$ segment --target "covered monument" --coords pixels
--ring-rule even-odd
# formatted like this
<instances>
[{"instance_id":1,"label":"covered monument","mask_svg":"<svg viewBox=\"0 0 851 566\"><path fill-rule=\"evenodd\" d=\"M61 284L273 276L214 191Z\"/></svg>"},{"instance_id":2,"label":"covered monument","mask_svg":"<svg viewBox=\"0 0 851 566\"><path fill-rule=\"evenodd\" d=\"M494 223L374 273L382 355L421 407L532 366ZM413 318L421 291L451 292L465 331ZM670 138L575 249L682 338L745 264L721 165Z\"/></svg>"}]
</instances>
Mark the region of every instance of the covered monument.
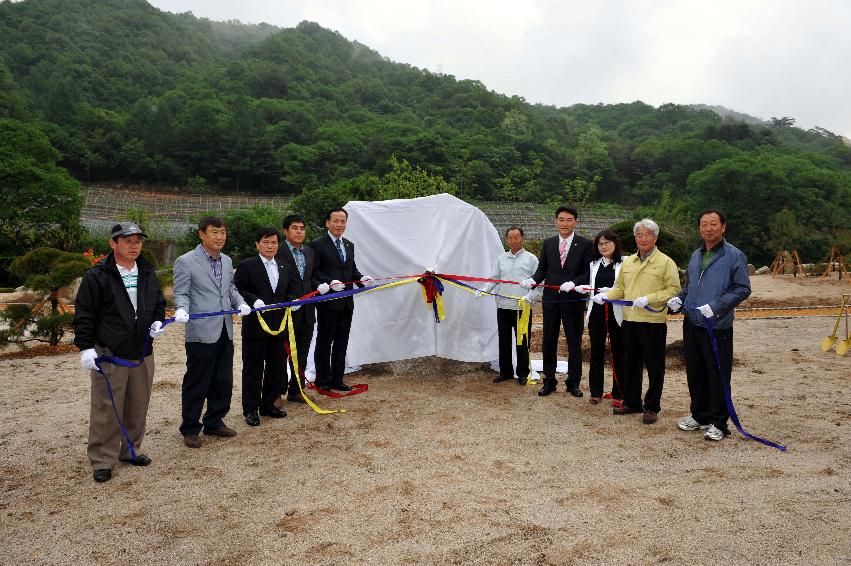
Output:
<instances>
[{"instance_id":1,"label":"covered monument","mask_svg":"<svg viewBox=\"0 0 851 566\"><path fill-rule=\"evenodd\" d=\"M355 243L357 264L361 272L377 278L420 274L432 266L440 273L489 277L498 255L504 251L499 234L483 212L473 206L447 193L428 197L372 202L350 201L345 207L349 215L346 237ZM472 294L447 284L443 296L446 316L442 322L436 324L431 306L423 302L420 284L413 283L381 291L359 294L355 299L355 309L347 355L347 365L351 366L429 356L434 356L467 362L488 362L498 357L495 307L493 298L485 296L477 300Z\"/></svg>"}]
</instances>

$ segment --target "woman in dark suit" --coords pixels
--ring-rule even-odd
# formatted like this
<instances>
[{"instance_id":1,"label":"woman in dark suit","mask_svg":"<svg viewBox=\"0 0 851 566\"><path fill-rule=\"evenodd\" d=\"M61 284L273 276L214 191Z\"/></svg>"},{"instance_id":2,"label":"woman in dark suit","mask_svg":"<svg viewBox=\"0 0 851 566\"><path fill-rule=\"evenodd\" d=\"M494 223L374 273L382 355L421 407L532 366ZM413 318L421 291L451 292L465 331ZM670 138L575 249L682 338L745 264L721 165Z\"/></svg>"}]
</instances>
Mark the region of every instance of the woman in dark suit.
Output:
<instances>
[{"instance_id":1,"label":"woman in dark suit","mask_svg":"<svg viewBox=\"0 0 851 566\"><path fill-rule=\"evenodd\" d=\"M616 406L624 396L620 388L620 379L623 374L624 361L620 327L623 317L623 306L606 303L602 305L591 303L591 308L586 311L585 324L588 329L591 346L590 356L589 383L592 404L597 404L603 396L606 337L610 339L613 370L612 392L606 397L611 397ZM616 234L608 229L597 234L594 241L588 286L582 286L577 290L591 292L604 292L613 287L622 263L622 254L620 242Z\"/></svg>"}]
</instances>

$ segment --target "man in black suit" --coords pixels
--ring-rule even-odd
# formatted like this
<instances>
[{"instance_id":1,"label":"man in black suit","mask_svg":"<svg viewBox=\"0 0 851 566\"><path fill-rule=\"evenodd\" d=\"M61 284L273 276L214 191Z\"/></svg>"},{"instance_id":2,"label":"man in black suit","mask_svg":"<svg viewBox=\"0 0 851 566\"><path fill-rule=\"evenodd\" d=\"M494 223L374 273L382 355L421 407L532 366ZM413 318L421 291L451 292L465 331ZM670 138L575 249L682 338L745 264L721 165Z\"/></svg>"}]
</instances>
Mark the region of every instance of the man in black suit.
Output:
<instances>
[{"instance_id":1,"label":"man in black suit","mask_svg":"<svg viewBox=\"0 0 851 566\"><path fill-rule=\"evenodd\" d=\"M335 389L349 392L352 388L343 382L345 359L354 306L353 297L348 297L319 303L316 307L317 315L317 335L314 353L314 362L316 373L315 386L321 390ZM372 281L372 277L362 275L356 266L354 244L350 241L342 237L346 229L348 214L343 208L339 207L329 211L326 217L327 233L310 242L310 246L314 251L316 262L313 274L314 285L322 294L353 289L352 280L360 287Z\"/></svg>"},{"instance_id":2,"label":"man in black suit","mask_svg":"<svg viewBox=\"0 0 851 566\"><path fill-rule=\"evenodd\" d=\"M557 383L555 376L559 333L559 327L563 325L568 349L568 378L566 382L566 390L575 397L583 397L579 387L582 373L582 337L585 303L584 296L574 291L575 286L589 283L589 268L593 246L591 241L576 234L574 230L578 216L577 209L561 205L556 212L556 224L559 234L544 241L540 253L537 270L534 275L520 283L523 288L531 288L542 281L548 285L559 286L559 290L545 288L543 294L543 337L542 344L544 381L538 395L546 396L555 391Z\"/></svg>"},{"instance_id":3,"label":"man in black suit","mask_svg":"<svg viewBox=\"0 0 851 566\"><path fill-rule=\"evenodd\" d=\"M289 215L283 219L284 244L280 246L277 258L287 268L289 276L285 294L285 301L295 300L313 291L312 279L315 262L314 252L310 247L303 245L305 238L305 224L303 218L297 215ZM314 306L308 305L293 314L293 323L297 352L297 358L300 374L297 378L292 362L290 365L290 378L287 390L287 400L298 403L306 403L300 392L299 383L295 380L300 378L301 388L304 389L304 374L315 322Z\"/></svg>"},{"instance_id":4,"label":"man in black suit","mask_svg":"<svg viewBox=\"0 0 851 566\"><path fill-rule=\"evenodd\" d=\"M276 407L274 403L284 390L284 361L285 357L284 348L285 333L274 336L266 332L260 325L257 313L253 313L243 319L242 330L242 404L246 423L250 426L259 426L261 415L276 418L286 417L286 412ZM279 247L279 234L275 228L263 227L256 232L255 239L258 254L240 262L233 280L241 295L256 309L286 301L285 294L291 274L286 265L276 257ZM279 328L284 315L284 310L263 311L263 317L270 329L275 330Z\"/></svg>"}]
</instances>

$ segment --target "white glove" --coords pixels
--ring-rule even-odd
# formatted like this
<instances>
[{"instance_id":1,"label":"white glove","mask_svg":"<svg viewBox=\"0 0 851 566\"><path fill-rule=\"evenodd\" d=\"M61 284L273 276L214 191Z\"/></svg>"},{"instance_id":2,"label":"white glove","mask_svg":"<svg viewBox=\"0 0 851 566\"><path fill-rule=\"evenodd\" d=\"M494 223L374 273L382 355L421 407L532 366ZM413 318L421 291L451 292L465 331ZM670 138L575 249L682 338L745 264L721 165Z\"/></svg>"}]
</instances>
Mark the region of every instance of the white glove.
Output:
<instances>
[{"instance_id":1,"label":"white glove","mask_svg":"<svg viewBox=\"0 0 851 566\"><path fill-rule=\"evenodd\" d=\"M426 269L426 272L436 273L437 271L437 267L438 266L434 265L429 267Z\"/></svg>"},{"instance_id":2,"label":"white glove","mask_svg":"<svg viewBox=\"0 0 851 566\"><path fill-rule=\"evenodd\" d=\"M574 290L579 293L590 293L594 291L594 287L590 285L581 285L575 287Z\"/></svg>"},{"instance_id":3,"label":"white glove","mask_svg":"<svg viewBox=\"0 0 851 566\"><path fill-rule=\"evenodd\" d=\"M633 302L632 306L636 308L644 308L649 302L648 298L646 296L642 296L633 300Z\"/></svg>"},{"instance_id":4,"label":"white glove","mask_svg":"<svg viewBox=\"0 0 851 566\"><path fill-rule=\"evenodd\" d=\"M536 284L535 280L534 279L530 277L520 282L520 287L526 289L532 289Z\"/></svg>"},{"instance_id":5,"label":"white glove","mask_svg":"<svg viewBox=\"0 0 851 566\"><path fill-rule=\"evenodd\" d=\"M483 291L479 290L476 290L475 293L475 298L479 298L483 295Z\"/></svg>"},{"instance_id":6,"label":"white glove","mask_svg":"<svg viewBox=\"0 0 851 566\"><path fill-rule=\"evenodd\" d=\"M603 293L598 293L592 297L593 302L599 305L603 305L604 301L608 300L607 294Z\"/></svg>"},{"instance_id":7,"label":"white glove","mask_svg":"<svg viewBox=\"0 0 851 566\"><path fill-rule=\"evenodd\" d=\"M251 313L251 307L244 303L240 304L237 308L238 312L238 316L241 318Z\"/></svg>"},{"instance_id":8,"label":"white glove","mask_svg":"<svg viewBox=\"0 0 851 566\"><path fill-rule=\"evenodd\" d=\"M361 277L361 282L362 284L367 285L373 282L374 278L372 276L366 275Z\"/></svg>"},{"instance_id":9,"label":"white glove","mask_svg":"<svg viewBox=\"0 0 851 566\"><path fill-rule=\"evenodd\" d=\"M711 308L708 304L705 304L705 305L698 307L698 309L702 315L706 318L711 318L715 315Z\"/></svg>"},{"instance_id":10,"label":"white glove","mask_svg":"<svg viewBox=\"0 0 851 566\"><path fill-rule=\"evenodd\" d=\"M681 309L682 305L682 301L677 295L667 301L667 305L670 312L675 313Z\"/></svg>"},{"instance_id":11,"label":"white glove","mask_svg":"<svg viewBox=\"0 0 851 566\"><path fill-rule=\"evenodd\" d=\"M94 360L98 357L95 349L92 348L81 351L81 365L83 370L86 371L92 370L97 371L97 367Z\"/></svg>"},{"instance_id":12,"label":"white glove","mask_svg":"<svg viewBox=\"0 0 851 566\"><path fill-rule=\"evenodd\" d=\"M265 302L261 299L258 298L254 303L253 306L254 309L258 309L262 308L266 306Z\"/></svg>"},{"instance_id":13,"label":"white glove","mask_svg":"<svg viewBox=\"0 0 851 566\"><path fill-rule=\"evenodd\" d=\"M326 283L322 283L318 285L317 290L320 294L321 295L327 294L330 290L330 286Z\"/></svg>"},{"instance_id":14,"label":"white glove","mask_svg":"<svg viewBox=\"0 0 851 566\"><path fill-rule=\"evenodd\" d=\"M150 329L149 334L151 338L156 339L162 335L167 331L163 327L162 321L156 321L152 323Z\"/></svg>"},{"instance_id":15,"label":"white glove","mask_svg":"<svg viewBox=\"0 0 851 566\"><path fill-rule=\"evenodd\" d=\"M571 281L563 283L560 287L558 292L561 292L566 293L571 291L576 287L574 283Z\"/></svg>"},{"instance_id":16,"label":"white glove","mask_svg":"<svg viewBox=\"0 0 851 566\"><path fill-rule=\"evenodd\" d=\"M175 322L186 324L189 320L189 313L182 308L178 308L174 315Z\"/></svg>"},{"instance_id":17,"label":"white glove","mask_svg":"<svg viewBox=\"0 0 851 566\"><path fill-rule=\"evenodd\" d=\"M290 307L291 312L294 312L300 309L301 307L301 305L295 305Z\"/></svg>"},{"instance_id":18,"label":"white glove","mask_svg":"<svg viewBox=\"0 0 851 566\"><path fill-rule=\"evenodd\" d=\"M531 305L535 303L534 302L533 293L529 292L521 298L526 301Z\"/></svg>"},{"instance_id":19,"label":"white glove","mask_svg":"<svg viewBox=\"0 0 851 566\"><path fill-rule=\"evenodd\" d=\"M332 280L330 284L330 288L336 292L338 292L343 291L345 287L343 283L338 280L334 279L336 280Z\"/></svg>"}]
</instances>

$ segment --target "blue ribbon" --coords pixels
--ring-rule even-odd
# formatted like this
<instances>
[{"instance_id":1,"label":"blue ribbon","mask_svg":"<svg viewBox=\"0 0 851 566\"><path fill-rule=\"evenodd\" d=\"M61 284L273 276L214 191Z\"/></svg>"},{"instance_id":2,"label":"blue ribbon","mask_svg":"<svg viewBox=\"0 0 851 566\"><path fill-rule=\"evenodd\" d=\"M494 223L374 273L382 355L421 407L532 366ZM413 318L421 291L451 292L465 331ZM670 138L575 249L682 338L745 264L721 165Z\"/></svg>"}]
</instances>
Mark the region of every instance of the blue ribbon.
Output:
<instances>
[{"instance_id":1,"label":"blue ribbon","mask_svg":"<svg viewBox=\"0 0 851 566\"><path fill-rule=\"evenodd\" d=\"M788 447L751 434L744 430L741 424L735 409L731 395L731 391L729 386L721 375L721 363L712 317L704 318L707 334L709 338L717 371L717 377L720 381L723 387L725 395L725 401L730 419L739 432L745 437L785 452ZM683 305L683 307L693 311L699 311L698 307Z\"/></svg>"},{"instance_id":2,"label":"blue ribbon","mask_svg":"<svg viewBox=\"0 0 851 566\"><path fill-rule=\"evenodd\" d=\"M103 377L106 382L111 403L122 433L127 443L129 451L133 460L138 459L128 432L117 410L111 385L109 380L102 368L102 363L109 363L117 366L131 368L137 367L143 363L144 356L137 362L132 362L119 357L109 356L100 356L95 359L97 370ZM251 311L262 311L316 303L351 296L366 291L376 289L380 286L347 290L326 296L316 296L296 301L289 301L265 306ZM190 320L219 316L239 314L239 310L224 310L219 312L196 313L189 315ZM151 339L147 334L143 350L143 354L148 351ZM162 328L176 321L173 317L162 321Z\"/></svg>"},{"instance_id":3,"label":"blue ribbon","mask_svg":"<svg viewBox=\"0 0 851 566\"><path fill-rule=\"evenodd\" d=\"M122 433L126 441L132 460L135 461L137 457L134 447L127 430L117 410L111 385L109 380L102 368L102 363L110 363L117 366L132 368L137 367L143 363L145 356L143 355L147 352L151 340L150 335L147 335L144 347L142 351L143 357L137 362L131 362L118 357L108 356L100 356L95 359L95 363L97 370L103 377L106 383L111 403ZM169 320L173 322L174 318Z\"/></svg>"}]
</instances>

